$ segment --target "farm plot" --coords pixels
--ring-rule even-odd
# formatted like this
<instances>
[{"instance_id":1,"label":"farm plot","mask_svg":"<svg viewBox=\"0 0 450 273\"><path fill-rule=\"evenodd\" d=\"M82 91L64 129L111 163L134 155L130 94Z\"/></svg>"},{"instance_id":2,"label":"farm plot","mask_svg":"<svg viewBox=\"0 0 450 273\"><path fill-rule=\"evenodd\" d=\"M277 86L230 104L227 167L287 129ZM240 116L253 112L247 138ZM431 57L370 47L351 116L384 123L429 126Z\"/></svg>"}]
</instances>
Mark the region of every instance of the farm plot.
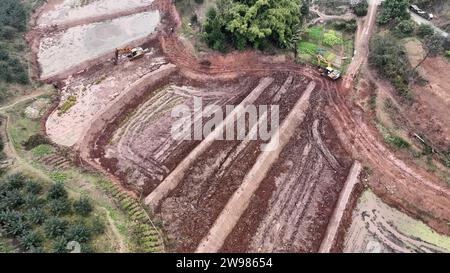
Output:
<instances>
[{"instance_id":1,"label":"farm plot","mask_svg":"<svg viewBox=\"0 0 450 273\"><path fill-rule=\"evenodd\" d=\"M344 252L373 252L377 253L382 252L450 252L450 238L437 233L421 222L410 217L395 209L390 207L384 203L371 191L366 191L362 195L356 208L353 213L353 219L350 227L347 233L344 244Z\"/></svg>"},{"instance_id":2,"label":"farm plot","mask_svg":"<svg viewBox=\"0 0 450 273\"><path fill-rule=\"evenodd\" d=\"M353 35L349 33L334 30L331 23L326 25L318 25L307 28L302 40L297 44L297 49L299 60L317 65L316 55L320 54L329 61L336 67L345 70L348 65L353 53Z\"/></svg>"}]
</instances>

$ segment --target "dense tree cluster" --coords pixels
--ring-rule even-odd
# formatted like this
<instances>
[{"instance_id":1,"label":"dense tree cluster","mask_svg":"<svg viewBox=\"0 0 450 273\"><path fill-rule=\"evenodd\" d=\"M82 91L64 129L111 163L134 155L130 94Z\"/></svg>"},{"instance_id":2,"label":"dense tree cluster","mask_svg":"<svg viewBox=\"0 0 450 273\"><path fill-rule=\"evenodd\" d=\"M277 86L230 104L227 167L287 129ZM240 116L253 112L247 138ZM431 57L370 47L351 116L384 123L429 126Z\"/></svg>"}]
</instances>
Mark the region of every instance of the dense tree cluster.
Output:
<instances>
[{"instance_id":1,"label":"dense tree cluster","mask_svg":"<svg viewBox=\"0 0 450 273\"><path fill-rule=\"evenodd\" d=\"M8 83L14 83L27 84L29 81L27 70L25 65L16 57L11 54L11 49L9 49L9 41L21 34L26 30L27 13L21 1L11 0L0 0L0 41L3 41L0 45L0 81ZM1 94L2 99L6 94Z\"/></svg>"},{"instance_id":2,"label":"dense tree cluster","mask_svg":"<svg viewBox=\"0 0 450 273\"><path fill-rule=\"evenodd\" d=\"M0 179L0 226L10 237L14 237L22 250L30 252L68 252L67 245L69 241L78 241L81 245L82 251L93 252L89 244L94 237L104 233L105 225L99 216L89 218L93 211L93 207L89 200L83 197L74 201L70 199L62 183L53 184L44 188L41 184L20 174L14 174Z\"/></svg>"},{"instance_id":3,"label":"dense tree cluster","mask_svg":"<svg viewBox=\"0 0 450 273\"><path fill-rule=\"evenodd\" d=\"M369 61L370 65L376 69L382 75L386 78L391 81L399 96L407 100L410 98L408 87L409 78L411 71L408 59L404 49L397 40L389 35L382 36L380 35L376 35L371 39L369 49L370 47Z\"/></svg>"},{"instance_id":4,"label":"dense tree cluster","mask_svg":"<svg viewBox=\"0 0 450 273\"><path fill-rule=\"evenodd\" d=\"M408 12L409 0L388 0L390 1L385 1L381 3L380 9L380 13L377 19L377 22L382 25L387 24L392 22L397 23L403 20L406 20L410 18L410 14Z\"/></svg>"},{"instance_id":5,"label":"dense tree cluster","mask_svg":"<svg viewBox=\"0 0 450 273\"><path fill-rule=\"evenodd\" d=\"M218 50L225 50L229 46L240 49L250 46L254 48L263 48L270 44L274 44L280 47L287 47L290 39L296 34L296 28L300 23L301 11L300 13L301 0L218 0L217 7L209 10L203 25L205 41L212 48Z\"/></svg>"},{"instance_id":6,"label":"dense tree cluster","mask_svg":"<svg viewBox=\"0 0 450 273\"><path fill-rule=\"evenodd\" d=\"M27 14L23 4L16 0L0 0L0 28L3 30L5 27L10 29L13 28L19 31L25 31L26 27Z\"/></svg>"}]
</instances>

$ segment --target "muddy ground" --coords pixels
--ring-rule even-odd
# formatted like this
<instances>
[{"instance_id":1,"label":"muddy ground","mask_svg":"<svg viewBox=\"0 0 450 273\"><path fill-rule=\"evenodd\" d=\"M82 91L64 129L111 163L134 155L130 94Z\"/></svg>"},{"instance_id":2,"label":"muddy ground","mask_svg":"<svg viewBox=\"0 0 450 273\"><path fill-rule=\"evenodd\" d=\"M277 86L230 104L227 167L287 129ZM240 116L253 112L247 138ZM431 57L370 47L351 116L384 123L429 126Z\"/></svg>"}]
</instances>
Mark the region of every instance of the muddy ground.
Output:
<instances>
[{"instance_id":1,"label":"muddy ground","mask_svg":"<svg viewBox=\"0 0 450 273\"><path fill-rule=\"evenodd\" d=\"M345 238L343 251L354 253L371 253L392 252L409 253L450 252L450 239L435 232L421 222L414 219L386 205L371 191L365 191L362 195L357 206L353 212L352 223Z\"/></svg>"}]
</instances>

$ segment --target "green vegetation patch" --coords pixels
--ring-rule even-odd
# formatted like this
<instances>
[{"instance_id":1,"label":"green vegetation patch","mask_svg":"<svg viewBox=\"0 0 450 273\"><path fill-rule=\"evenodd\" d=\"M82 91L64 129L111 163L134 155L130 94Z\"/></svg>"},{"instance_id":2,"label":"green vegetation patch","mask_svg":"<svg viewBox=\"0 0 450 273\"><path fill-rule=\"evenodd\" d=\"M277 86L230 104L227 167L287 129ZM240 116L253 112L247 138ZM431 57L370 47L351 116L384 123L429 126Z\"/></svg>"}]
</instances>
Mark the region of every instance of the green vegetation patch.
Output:
<instances>
[{"instance_id":1,"label":"green vegetation patch","mask_svg":"<svg viewBox=\"0 0 450 273\"><path fill-rule=\"evenodd\" d=\"M64 102L58 109L58 116L60 116L66 113L72 107L76 104L77 98L74 96L69 96Z\"/></svg>"},{"instance_id":2,"label":"green vegetation patch","mask_svg":"<svg viewBox=\"0 0 450 273\"><path fill-rule=\"evenodd\" d=\"M307 54L312 55L316 54L317 50L317 45L306 41L300 41L298 47L299 54Z\"/></svg>"},{"instance_id":3,"label":"green vegetation patch","mask_svg":"<svg viewBox=\"0 0 450 273\"><path fill-rule=\"evenodd\" d=\"M378 123L377 127L379 131L382 135L385 141L393 147L397 149L406 149L410 148L411 144L402 138L392 133L389 129L385 128L382 124Z\"/></svg>"},{"instance_id":4,"label":"green vegetation patch","mask_svg":"<svg viewBox=\"0 0 450 273\"><path fill-rule=\"evenodd\" d=\"M307 29L307 34L310 40L311 39L315 41L315 42L320 43L322 42L323 34L323 26L315 26Z\"/></svg>"},{"instance_id":5,"label":"green vegetation patch","mask_svg":"<svg viewBox=\"0 0 450 273\"><path fill-rule=\"evenodd\" d=\"M65 173L61 172L52 172L50 175L50 177L54 182L61 183L65 182L68 177L69 176Z\"/></svg>"},{"instance_id":6,"label":"green vegetation patch","mask_svg":"<svg viewBox=\"0 0 450 273\"><path fill-rule=\"evenodd\" d=\"M53 151L53 147L50 145L46 144L42 144L42 145L37 146L31 150L32 154L39 157L47 155L52 153Z\"/></svg>"},{"instance_id":7,"label":"green vegetation patch","mask_svg":"<svg viewBox=\"0 0 450 273\"><path fill-rule=\"evenodd\" d=\"M93 208L88 200L83 198L72 200L62 184L58 183L49 185L42 182L33 180L21 174L14 174L0 179L0 226L6 232L7 236L15 239L21 251L28 252L68 252L68 243L72 241L79 243L82 252L93 252L91 241L104 233L104 222L92 213Z\"/></svg>"}]
</instances>

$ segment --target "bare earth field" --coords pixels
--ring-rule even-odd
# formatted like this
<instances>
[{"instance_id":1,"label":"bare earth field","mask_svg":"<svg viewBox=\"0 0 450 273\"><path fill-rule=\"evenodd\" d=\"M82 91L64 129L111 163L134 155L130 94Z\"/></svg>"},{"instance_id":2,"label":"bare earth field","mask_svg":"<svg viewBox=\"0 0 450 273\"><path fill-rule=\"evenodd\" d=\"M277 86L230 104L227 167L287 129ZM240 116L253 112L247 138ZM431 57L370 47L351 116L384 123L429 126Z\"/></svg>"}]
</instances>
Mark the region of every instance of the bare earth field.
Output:
<instances>
[{"instance_id":1,"label":"bare earth field","mask_svg":"<svg viewBox=\"0 0 450 273\"><path fill-rule=\"evenodd\" d=\"M170 29L180 27L180 18L169 0L103 1L73 1L49 1L36 15L34 27L27 36L35 56L35 75L42 80L55 82L60 91L60 108L70 99L76 101L64 111L57 108L44 123L50 139L57 144L70 147L79 155L80 163L108 174L117 183L143 200L163 223L169 242L168 251L190 252L194 251L317 252L325 235L343 187L354 159L374 169L375 174L368 183L383 201L412 215L421 215L423 221L442 233L449 234L447 222L450 218L450 191L440 180L390 151L373 128L366 124L360 109L348 103L346 85L353 82L349 77L344 84L337 84L321 77L315 68L298 65L285 57L267 56L252 51L236 52L225 55L213 53L195 57ZM248 137L242 140L220 141L212 138L234 118L245 114L245 109L250 105L280 105L280 127L273 132L280 137L280 144L274 151L263 151L260 146L271 140L252 140ZM242 105L231 113L209 136L202 140L180 141L173 139L170 133L174 119L171 115L173 109L180 105L192 106L194 97L201 97L205 105ZM114 48L125 46L141 46L149 50L144 57L132 63L123 57L116 66L112 60ZM358 23L363 27L358 36L364 39L373 26L372 17ZM357 55L351 73L356 73L365 56ZM436 95L446 95L433 86ZM246 124L249 135L256 132ZM441 249L427 246L431 252ZM371 14L376 14L376 7L371 7ZM340 209L352 210L344 204ZM200 124L208 123L206 117Z\"/></svg>"},{"instance_id":2,"label":"bare earth field","mask_svg":"<svg viewBox=\"0 0 450 273\"><path fill-rule=\"evenodd\" d=\"M369 252L375 253L386 252L399 252L403 253L416 252L450 252L450 238L437 233L421 222L413 219L397 210L390 207L385 204L375 195L370 191L365 191L362 195L356 208L353 213L353 218L351 226L348 231L344 244L344 252L360 253Z\"/></svg>"}]
</instances>

